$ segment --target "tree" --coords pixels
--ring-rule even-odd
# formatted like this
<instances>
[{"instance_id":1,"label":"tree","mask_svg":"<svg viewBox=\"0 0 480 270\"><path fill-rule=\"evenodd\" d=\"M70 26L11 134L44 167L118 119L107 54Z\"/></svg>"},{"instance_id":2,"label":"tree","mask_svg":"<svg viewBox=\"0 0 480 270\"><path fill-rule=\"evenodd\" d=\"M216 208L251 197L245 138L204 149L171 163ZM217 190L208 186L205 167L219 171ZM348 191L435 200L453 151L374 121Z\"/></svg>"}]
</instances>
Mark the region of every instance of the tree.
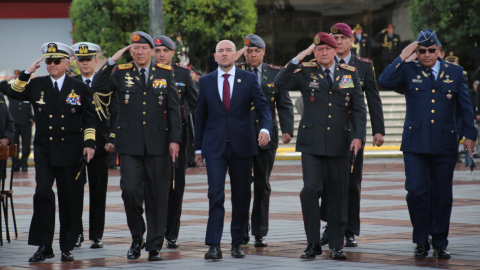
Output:
<instances>
[{"instance_id":1,"label":"tree","mask_svg":"<svg viewBox=\"0 0 480 270\"><path fill-rule=\"evenodd\" d=\"M149 13L149 5L148 0L73 0L70 9L70 18L74 27L72 35L75 42L87 41L97 44L103 48L106 57L112 56L115 52L129 44L130 40L130 34L135 31L143 31L148 33L149 25L148 15ZM121 63L132 59L130 55L126 53L119 62Z\"/></svg>"},{"instance_id":2,"label":"tree","mask_svg":"<svg viewBox=\"0 0 480 270\"><path fill-rule=\"evenodd\" d=\"M179 31L183 39L189 46L189 56L193 64L206 71L207 61L211 50L220 39L232 39L240 48L244 36L254 33L257 19L255 0L163 0L166 29L166 34L174 39ZM132 32L139 30L149 33L149 0L73 0L70 11L70 18L74 26L73 37L75 41L87 41L95 43L101 46L107 57L113 55L116 51L129 43L129 37ZM131 60L130 56L126 53L122 59Z\"/></svg>"},{"instance_id":3,"label":"tree","mask_svg":"<svg viewBox=\"0 0 480 270\"><path fill-rule=\"evenodd\" d=\"M150 29L149 33L152 37L153 38L157 36L163 35L165 34L165 30L164 9L163 0L149 0L149 11Z\"/></svg>"},{"instance_id":4,"label":"tree","mask_svg":"<svg viewBox=\"0 0 480 270\"><path fill-rule=\"evenodd\" d=\"M478 16L477 8L480 4L480 0L411 0L409 8L410 21L414 33L418 33L425 28L429 28L435 31L440 41L446 50L451 50L456 51L464 55L469 55L478 41L480 46L480 16Z\"/></svg>"}]
</instances>

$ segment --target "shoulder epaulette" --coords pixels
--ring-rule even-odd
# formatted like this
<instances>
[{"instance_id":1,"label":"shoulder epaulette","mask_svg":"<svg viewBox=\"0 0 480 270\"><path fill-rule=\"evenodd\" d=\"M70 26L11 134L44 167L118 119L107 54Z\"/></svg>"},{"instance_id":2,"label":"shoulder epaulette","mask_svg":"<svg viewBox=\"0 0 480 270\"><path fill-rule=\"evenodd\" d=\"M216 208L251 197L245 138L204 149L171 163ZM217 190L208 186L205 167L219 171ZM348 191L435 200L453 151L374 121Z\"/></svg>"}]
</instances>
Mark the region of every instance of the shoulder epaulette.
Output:
<instances>
[{"instance_id":1,"label":"shoulder epaulette","mask_svg":"<svg viewBox=\"0 0 480 270\"><path fill-rule=\"evenodd\" d=\"M318 59L314 58L309 61L310 62L317 62L317 60Z\"/></svg>"},{"instance_id":2,"label":"shoulder epaulette","mask_svg":"<svg viewBox=\"0 0 480 270\"><path fill-rule=\"evenodd\" d=\"M118 70L124 70L133 68L133 64L132 63L128 63L126 64L122 64L118 65Z\"/></svg>"},{"instance_id":3,"label":"shoulder epaulette","mask_svg":"<svg viewBox=\"0 0 480 270\"><path fill-rule=\"evenodd\" d=\"M415 63L419 62L416 60L409 59L405 60L405 63Z\"/></svg>"},{"instance_id":4,"label":"shoulder epaulette","mask_svg":"<svg viewBox=\"0 0 480 270\"><path fill-rule=\"evenodd\" d=\"M171 70L170 71L172 70L172 66L168 65L164 65L164 64L159 63L158 62L157 67L167 70Z\"/></svg>"},{"instance_id":5,"label":"shoulder epaulette","mask_svg":"<svg viewBox=\"0 0 480 270\"><path fill-rule=\"evenodd\" d=\"M188 70L190 70L190 68L188 68L188 67L178 63L175 63L175 66Z\"/></svg>"},{"instance_id":6,"label":"shoulder epaulette","mask_svg":"<svg viewBox=\"0 0 480 270\"><path fill-rule=\"evenodd\" d=\"M301 68L299 68L297 69L292 73L297 73L301 71Z\"/></svg>"},{"instance_id":7,"label":"shoulder epaulette","mask_svg":"<svg viewBox=\"0 0 480 270\"><path fill-rule=\"evenodd\" d=\"M339 66L343 69L353 72L357 71L356 70L356 67L350 66L346 64L340 64Z\"/></svg>"},{"instance_id":8,"label":"shoulder epaulette","mask_svg":"<svg viewBox=\"0 0 480 270\"><path fill-rule=\"evenodd\" d=\"M268 64L268 67L275 70L281 70L282 67L281 66L271 65L273 64Z\"/></svg>"},{"instance_id":9,"label":"shoulder epaulette","mask_svg":"<svg viewBox=\"0 0 480 270\"><path fill-rule=\"evenodd\" d=\"M317 63L313 62L302 62L301 65L302 63L302 67L317 67L318 65Z\"/></svg>"},{"instance_id":10,"label":"shoulder epaulette","mask_svg":"<svg viewBox=\"0 0 480 270\"><path fill-rule=\"evenodd\" d=\"M369 63L373 63L374 62L370 59L366 58L364 58L357 56L356 59L361 62Z\"/></svg>"},{"instance_id":11,"label":"shoulder epaulette","mask_svg":"<svg viewBox=\"0 0 480 270\"><path fill-rule=\"evenodd\" d=\"M239 62L234 64L236 65L234 66L240 67L246 64L244 63L246 62Z\"/></svg>"}]
</instances>

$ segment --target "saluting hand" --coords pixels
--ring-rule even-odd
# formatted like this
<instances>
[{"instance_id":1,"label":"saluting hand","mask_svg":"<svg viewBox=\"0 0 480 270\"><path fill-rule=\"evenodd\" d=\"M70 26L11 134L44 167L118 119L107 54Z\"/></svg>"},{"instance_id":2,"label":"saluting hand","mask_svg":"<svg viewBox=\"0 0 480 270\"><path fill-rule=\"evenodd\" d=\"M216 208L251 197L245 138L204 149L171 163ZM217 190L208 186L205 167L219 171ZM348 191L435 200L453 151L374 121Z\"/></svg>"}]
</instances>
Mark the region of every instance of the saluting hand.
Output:
<instances>
[{"instance_id":1,"label":"saluting hand","mask_svg":"<svg viewBox=\"0 0 480 270\"><path fill-rule=\"evenodd\" d=\"M372 141L373 146L376 146L381 147L379 146L383 145L384 141L384 136L380 133L375 133L373 139L373 143Z\"/></svg>"},{"instance_id":2,"label":"saluting hand","mask_svg":"<svg viewBox=\"0 0 480 270\"><path fill-rule=\"evenodd\" d=\"M177 143L172 142L171 144L170 142L169 151L170 149L170 154L172 157L173 162L175 162L177 157L178 157L179 148L179 144Z\"/></svg>"},{"instance_id":3,"label":"saluting hand","mask_svg":"<svg viewBox=\"0 0 480 270\"><path fill-rule=\"evenodd\" d=\"M311 54L313 51L316 45L313 42L312 45L311 45L305 50L298 54L295 58L299 61L301 62L306 56Z\"/></svg>"},{"instance_id":4,"label":"saluting hand","mask_svg":"<svg viewBox=\"0 0 480 270\"><path fill-rule=\"evenodd\" d=\"M132 47L132 45L129 45L125 47L116 52L111 58L112 60L116 62L119 61L122 56L125 52L126 51Z\"/></svg>"},{"instance_id":5,"label":"saluting hand","mask_svg":"<svg viewBox=\"0 0 480 270\"><path fill-rule=\"evenodd\" d=\"M359 139L354 139L351 144L350 146L350 150L354 149L354 154L357 155L358 151L361 149L362 141Z\"/></svg>"},{"instance_id":6,"label":"saluting hand","mask_svg":"<svg viewBox=\"0 0 480 270\"><path fill-rule=\"evenodd\" d=\"M35 60L27 70L27 71L29 74L33 74L40 66L39 63L45 58L43 57L42 57L37 60Z\"/></svg>"},{"instance_id":7,"label":"saluting hand","mask_svg":"<svg viewBox=\"0 0 480 270\"><path fill-rule=\"evenodd\" d=\"M475 146L475 140L473 140L465 138L464 143L464 149L469 151L469 156L473 158L473 154Z\"/></svg>"},{"instance_id":8,"label":"saluting hand","mask_svg":"<svg viewBox=\"0 0 480 270\"><path fill-rule=\"evenodd\" d=\"M404 61L411 56L414 52L418 45L418 41L415 41L413 42L403 49L401 54L400 55L400 56L403 62Z\"/></svg>"},{"instance_id":9,"label":"saluting hand","mask_svg":"<svg viewBox=\"0 0 480 270\"><path fill-rule=\"evenodd\" d=\"M284 144L286 144L290 142L292 138L292 136L288 133L283 133L282 136L282 140Z\"/></svg>"},{"instance_id":10,"label":"saluting hand","mask_svg":"<svg viewBox=\"0 0 480 270\"><path fill-rule=\"evenodd\" d=\"M268 144L269 140L269 135L265 132L260 132L258 141L259 143L257 144L261 147L262 147Z\"/></svg>"},{"instance_id":11,"label":"saluting hand","mask_svg":"<svg viewBox=\"0 0 480 270\"><path fill-rule=\"evenodd\" d=\"M83 153L84 155L87 154L87 162L88 164L93 157L94 157L95 149L89 147L85 147Z\"/></svg>"},{"instance_id":12,"label":"saluting hand","mask_svg":"<svg viewBox=\"0 0 480 270\"><path fill-rule=\"evenodd\" d=\"M247 48L248 47L243 47L243 48L236 52L236 61L244 54Z\"/></svg>"}]
</instances>

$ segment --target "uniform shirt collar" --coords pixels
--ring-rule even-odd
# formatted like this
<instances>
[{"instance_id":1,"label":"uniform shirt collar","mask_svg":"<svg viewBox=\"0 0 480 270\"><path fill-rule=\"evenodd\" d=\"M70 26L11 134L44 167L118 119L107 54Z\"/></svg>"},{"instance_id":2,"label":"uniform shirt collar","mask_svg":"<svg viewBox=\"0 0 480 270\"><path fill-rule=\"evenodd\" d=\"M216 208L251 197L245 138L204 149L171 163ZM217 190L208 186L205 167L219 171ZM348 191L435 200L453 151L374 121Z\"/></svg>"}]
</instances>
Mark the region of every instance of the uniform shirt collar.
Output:
<instances>
[{"instance_id":1,"label":"uniform shirt collar","mask_svg":"<svg viewBox=\"0 0 480 270\"><path fill-rule=\"evenodd\" d=\"M91 81L92 82L95 75L95 73L93 73L93 75L91 77L87 78L82 75L81 74L83 82L85 82L87 79Z\"/></svg>"},{"instance_id":2,"label":"uniform shirt collar","mask_svg":"<svg viewBox=\"0 0 480 270\"><path fill-rule=\"evenodd\" d=\"M150 61L149 65L143 69L145 69L145 74L146 78L148 78L149 72L152 62ZM140 74L141 68L139 68L136 64L135 62L135 65L137 68Z\"/></svg>"},{"instance_id":3,"label":"uniform shirt collar","mask_svg":"<svg viewBox=\"0 0 480 270\"><path fill-rule=\"evenodd\" d=\"M55 80L57 82L58 88L60 92L63 86L66 75L65 73L64 75L57 80L54 79L54 78L50 76L53 85L55 84Z\"/></svg>"},{"instance_id":4,"label":"uniform shirt collar","mask_svg":"<svg viewBox=\"0 0 480 270\"><path fill-rule=\"evenodd\" d=\"M344 63L347 64L347 66L350 61L351 57L352 54L350 53L344 58L342 59L346 62ZM342 58L340 58L337 56L335 56L338 63L339 63Z\"/></svg>"}]
</instances>

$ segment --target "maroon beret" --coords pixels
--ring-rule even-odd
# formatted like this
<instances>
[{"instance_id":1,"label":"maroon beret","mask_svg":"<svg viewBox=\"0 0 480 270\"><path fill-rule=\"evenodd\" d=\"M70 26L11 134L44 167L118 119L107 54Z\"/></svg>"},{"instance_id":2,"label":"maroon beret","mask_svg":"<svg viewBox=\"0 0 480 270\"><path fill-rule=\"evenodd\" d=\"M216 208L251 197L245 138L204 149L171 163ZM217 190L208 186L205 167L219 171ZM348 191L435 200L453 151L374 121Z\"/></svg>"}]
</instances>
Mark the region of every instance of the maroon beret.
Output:
<instances>
[{"instance_id":1,"label":"maroon beret","mask_svg":"<svg viewBox=\"0 0 480 270\"><path fill-rule=\"evenodd\" d=\"M318 32L314 37L314 44L318 46L319 45L323 45L325 44L331 46L329 47L337 48L338 46L334 38L329 34L322 32Z\"/></svg>"},{"instance_id":2,"label":"maroon beret","mask_svg":"<svg viewBox=\"0 0 480 270\"><path fill-rule=\"evenodd\" d=\"M350 38L353 36L352 30L351 27L344 23L338 23L336 24L330 28L330 30L332 34L342 34Z\"/></svg>"}]
</instances>

